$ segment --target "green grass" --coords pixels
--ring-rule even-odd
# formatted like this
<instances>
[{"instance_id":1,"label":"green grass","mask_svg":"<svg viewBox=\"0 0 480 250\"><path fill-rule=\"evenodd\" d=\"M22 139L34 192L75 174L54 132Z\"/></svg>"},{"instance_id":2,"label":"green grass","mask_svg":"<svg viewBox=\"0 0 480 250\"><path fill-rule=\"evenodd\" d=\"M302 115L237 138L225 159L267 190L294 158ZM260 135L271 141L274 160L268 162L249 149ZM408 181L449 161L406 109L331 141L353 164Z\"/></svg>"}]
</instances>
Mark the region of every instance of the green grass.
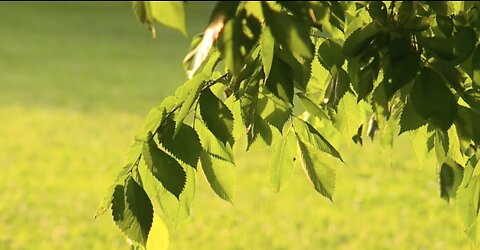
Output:
<instances>
[{"instance_id":1,"label":"green grass","mask_svg":"<svg viewBox=\"0 0 480 250\"><path fill-rule=\"evenodd\" d=\"M122 165L126 151L148 110L174 91L184 78L181 62L188 49L189 40L176 31L159 29L156 41L133 17L128 3L0 3L0 249L128 249L125 240L108 214L93 221L93 215L107 188ZM401 138L392 152L370 144L343 150L347 165L339 167L334 205L314 192L299 168L287 189L275 195L268 184L268 152L256 152L239 156L237 193L234 207L216 197L199 174L197 193L190 220L171 230L170 249L466 249L470 245L461 231L453 203L449 204L439 198L437 170L431 158L421 169L406 138ZM189 3L189 35L200 32L205 26L211 5Z\"/></svg>"}]
</instances>

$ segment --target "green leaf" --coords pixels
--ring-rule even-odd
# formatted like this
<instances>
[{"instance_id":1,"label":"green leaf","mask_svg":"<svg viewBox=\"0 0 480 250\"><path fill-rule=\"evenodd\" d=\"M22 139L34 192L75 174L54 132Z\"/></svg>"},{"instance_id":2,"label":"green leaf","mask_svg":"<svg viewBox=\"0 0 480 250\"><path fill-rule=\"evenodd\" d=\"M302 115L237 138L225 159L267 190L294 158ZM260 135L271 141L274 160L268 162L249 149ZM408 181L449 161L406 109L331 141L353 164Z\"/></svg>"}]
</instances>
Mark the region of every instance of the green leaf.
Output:
<instances>
[{"instance_id":1,"label":"green leaf","mask_svg":"<svg viewBox=\"0 0 480 250\"><path fill-rule=\"evenodd\" d=\"M426 1L430 8L438 14L442 15L446 15L445 16L450 14L449 6L447 5L449 5L448 1Z\"/></svg>"},{"instance_id":2,"label":"green leaf","mask_svg":"<svg viewBox=\"0 0 480 250\"><path fill-rule=\"evenodd\" d=\"M420 45L426 49L431 52L439 58L449 61L454 59L455 58L454 49L454 42L450 39L442 37L418 37L418 41Z\"/></svg>"},{"instance_id":3,"label":"green leaf","mask_svg":"<svg viewBox=\"0 0 480 250\"><path fill-rule=\"evenodd\" d=\"M234 18L227 21L224 26L221 37L220 41L221 43L220 50L222 53L223 59L227 67L234 75L238 75L243 66L243 62L244 56L241 51L242 31L242 24L240 18Z\"/></svg>"},{"instance_id":4,"label":"green leaf","mask_svg":"<svg viewBox=\"0 0 480 250\"><path fill-rule=\"evenodd\" d=\"M425 125L417 129L409 131L411 141L415 154L417 157L419 161L420 167L421 165L422 167L425 162L429 152L427 141L429 137L428 138L427 126Z\"/></svg>"},{"instance_id":5,"label":"green leaf","mask_svg":"<svg viewBox=\"0 0 480 250\"><path fill-rule=\"evenodd\" d=\"M275 192L278 192L287 185L293 176L296 158L296 139L294 135L290 129L285 136L273 146L273 152L270 165L270 182Z\"/></svg>"},{"instance_id":6,"label":"green leaf","mask_svg":"<svg viewBox=\"0 0 480 250\"><path fill-rule=\"evenodd\" d=\"M136 183L132 177L130 177L125 180L125 185L118 184L115 188L112 201L112 213L113 219L117 225L127 237L133 241L145 246L152 225L153 217L153 207L145 191Z\"/></svg>"},{"instance_id":7,"label":"green leaf","mask_svg":"<svg viewBox=\"0 0 480 250\"><path fill-rule=\"evenodd\" d=\"M335 107L338 103L343 97L347 91L351 90L350 85L350 78L348 74L344 69L340 68L334 68L331 72L332 76L331 80L327 88L324 98L324 102L325 102Z\"/></svg>"},{"instance_id":8,"label":"green leaf","mask_svg":"<svg viewBox=\"0 0 480 250\"><path fill-rule=\"evenodd\" d=\"M457 131L456 125L455 124L450 127L450 128L447 133L448 133L449 148L448 152L448 156L450 157L456 162L462 165L462 166L465 164L466 160L462 152L461 145L461 140Z\"/></svg>"},{"instance_id":9,"label":"green leaf","mask_svg":"<svg viewBox=\"0 0 480 250\"><path fill-rule=\"evenodd\" d=\"M311 114L315 116L320 119L330 120L329 119L329 118L325 112L316 104L310 99L308 97L301 93L296 94L301 101L306 111Z\"/></svg>"},{"instance_id":10,"label":"green leaf","mask_svg":"<svg viewBox=\"0 0 480 250\"><path fill-rule=\"evenodd\" d=\"M383 2L379 1L373 1L369 3L368 7L368 11L373 20L374 20L382 24L385 24L387 19L387 8L385 4Z\"/></svg>"},{"instance_id":11,"label":"green leaf","mask_svg":"<svg viewBox=\"0 0 480 250\"><path fill-rule=\"evenodd\" d=\"M259 94L259 98L257 104L257 112L260 116L262 118L267 122L278 129L281 132L284 125L289 118L292 112L292 109L289 103L286 103L282 100L269 93L265 93L263 94Z\"/></svg>"},{"instance_id":12,"label":"green leaf","mask_svg":"<svg viewBox=\"0 0 480 250\"><path fill-rule=\"evenodd\" d=\"M365 51L379 31L378 26L374 23L370 23L370 24L353 32L346 40L343 47L343 52L345 56L350 57L354 57L361 54L364 50Z\"/></svg>"},{"instance_id":13,"label":"green leaf","mask_svg":"<svg viewBox=\"0 0 480 250\"><path fill-rule=\"evenodd\" d=\"M194 129L187 125L182 123L177 126L178 130L177 134L173 137L175 129L175 124L172 119L168 119L165 124L159 131L158 136L159 141L161 145L175 157L179 160L189 165L194 168L196 168L198 160L200 156L202 149L198 136Z\"/></svg>"},{"instance_id":14,"label":"green leaf","mask_svg":"<svg viewBox=\"0 0 480 250\"><path fill-rule=\"evenodd\" d=\"M358 128L362 122L362 118L357 104L356 99L352 94L348 93L340 100L338 105L337 112L335 119L334 124L338 131L348 140L356 134Z\"/></svg>"},{"instance_id":15,"label":"green leaf","mask_svg":"<svg viewBox=\"0 0 480 250\"><path fill-rule=\"evenodd\" d=\"M213 157L208 153L206 151L202 151L200 158L203 171L208 182L210 186L219 197L227 201L232 202L235 191L235 164Z\"/></svg>"},{"instance_id":16,"label":"green leaf","mask_svg":"<svg viewBox=\"0 0 480 250\"><path fill-rule=\"evenodd\" d=\"M146 1L147 6L147 10L149 10L151 17L155 20L167 26L178 30L186 36L187 35L186 30L185 23L184 2L167 1L163 2L157 1Z\"/></svg>"},{"instance_id":17,"label":"green leaf","mask_svg":"<svg viewBox=\"0 0 480 250\"><path fill-rule=\"evenodd\" d=\"M174 225L177 225L181 222L186 220L190 213L190 208L193 201L195 190L195 170L190 167L186 166L186 181L184 189L178 198L170 192L159 182L146 165L141 163L138 167L138 172L140 176L141 184L143 188L152 201L155 213Z\"/></svg>"},{"instance_id":18,"label":"green leaf","mask_svg":"<svg viewBox=\"0 0 480 250\"><path fill-rule=\"evenodd\" d=\"M298 142L301 158L302 165L309 180L317 192L328 198L333 202L333 195L335 188L335 170L326 164L320 151L306 144L299 140Z\"/></svg>"},{"instance_id":19,"label":"green leaf","mask_svg":"<svg viewBox=\"0 0 480 250\"><path fill-rule=\"evenodd\" d=\"M329 70L334 66L341 68L345 60L345 59L342 52L342 47L337 43L329 39L326 39L320 46L317 53L318 57L319 60L326 69Z\"/></svg>"},{"instance_id":20,"label":"green leaf","mask_svg":"<svg viewBox=\"0 0 480 250\"><path fill-rule=\"evenodd\" d=\"M414 130L415 130L419 128L427 123L427 121L420 116L415 110L412 105L411 102L407 102L404 107L401 115L400 122L400 134L407 131Z\"/></svg>"},{"instance_id":21,"label":"green leaf","mask_svg":"<svg viewBox=\"0 0 480 250\"><path fill-rule=\"evenodd\" d=\"M163 222L161 218L154 214L152 226L149 235L148 240L146 244L146 249L149 250L167 250L169 245L169 238L168 229L164 222Z\"/></svg>"},{"instance_id":22,"label":"green leaf","mask_svg":"<svg viewBox=\"0 0 480 250\"><path fill-rule=\"evenodd\" d=\"M358 81L359 79L358 86L358 100L365 99L369 93L373 90L374 84L378 76L379 68L379 61L377 56L375 56L371 63L370 63L365 67L358 73Z\"/></svg>"},{"instance_id":23,"label":"green leaf","mask_svg":"<svg viewBox=\"0 0 480 250\"><path fill-rule=\"evenodd\" d=\"M428 29L429 27L430 29L430 20L427 18L425 17L411 16L407 18L406 18L402 24L402 28L407 31L414 32L420 32Z\"/></svg>"},{"instance_id":24,"label":"green leaf","mask_svg":"<svg viewBox=\"0 0 480 250\"><path fill-rule=\"evenodd\" d=\"M273 60L272 66L269 77L266 81L265 85L269 91L273 93L276 96L284 101L289 103L293 103L294 86L293 79L293 74L292 70L288 64L281 59L275 56Z\"/></svg>"},{"instance_id":25,"label":"green leaf","mask_svg":"<svg viewBox=\"0 0 480 250\"><path fill-rule=\"evenodd\" d=\"M250 128L247 133L247 150L249 150L253 143L259 139L263 139L261 140L268 146L272 145L273 139L273 134L272 129L271 129L269 124L262 118L258 115L256 115L253 122L252 126Z\"/></svg>"},{"instance_id":26,"label":"green leaf","mask_svg":"<svg viewBox=\"0 0 480 250\"><path fill-rule=\"evenodd\" d=\"M221 142L202 122L197 121L194 127L200 139L203 149L211 155L227 162L234 163L234 157L232 149L228 144L226 145Z\"/></svg>"},{"instance_id":27,"label":"green leaf","mask_svg":"<svg viewBox=\"0 0 480 250\"><path fill-rule=\"evenodd\" d=\"M293 123L294 129L296 133L300 140L309 145L338 159L344 162L340 154L315 128L309 123L299 119L295 119Z\"/></svg>"},{"instance_id":28,"label":"green leaf","mask_svg":"<svg viewBox=\"0 0 480 250\"><path fill-rule=\"evenodd\" d=\"M452 161L447 162L443 163L440 169L440 182L441 198L446 199L448 202L450 198L455 198L458 188L462 181L464 169L459 165Z\"/></svg>"},{"instance_id":29,"label":"green leaf","mask_svg":"<svg viewBox=\"0 0 480 250\"><path fill-rule=\"evenodd\" d=\"M438 73L429 68L423 68L419 76L416 78L410 94L410 99L414 108L421 117L427 120L436 126L442 129L447 130L453 122L456 116L457 111L457 107L455 98Z\"/></svg>"},{"instance_id":30,"label":"green leaf","mask_svg":"<svg viewBox=\"0 0 480 250\"><path fill-rule=\"evenodd\" d=\"M172 157L163 151L164 150L159 149L152 137L145 142L143 148L143 154L145 162L148 168L158 181L160 181L165 188L174 195L178 198L184 188L186 181L186 175L185 171L181 165Z\"/></svg>"},{"instance_id":31,"label":"green leaf","mask_svg":"<svg viewBox=\"0 0 480 250\"><path fill-rule=\"evenodd\" d=\"M268 26L265 26L260 37L261 52L261 56L265 78L266 79L268 78L272 65L274 53L274 49L275 41Z\"/></svg>"},{"instance_id":32,"label":"green leaf","mask_svg":"<svg viewBox=\"0 0 480 250\"><path fill-rule=\"evenodd\" d=\"M395 57L394 56L390 56L387 64L384 68L384 79L387 98L390 99L396 91L402 88L408 83L414 79L420 70L420 57L419 53L415 52L408 52L403 55ZM395 50L397 48L390 48L391 50Z\"/></svg>"},{"instance_id":33,"label":"green leaf","mask_svg":"<svg viewBox=\"0 0 480 250\"><path fill-rule=\"evenodd\" d=\"M291 52L309 59L313 57L314 53L314 47L310 39L309 27L302 22L295 16L289 15L283 12L276 12L269 7L267 3L262 2L262 6L265 18L266 25L270 27L271 32L275 39L282 47L287 48Z\"/></svg>"},{"instance_id":34,"label":"green leaf","mask_svg":"<svg viewBox=\"0 0 480 250\"><path fill-rule=\"evenodd\" d=\"M439 28L447 37L451 37L454 30L454 27L452 19L449 17L441 15L436 15L436 21Z\"/></svg>"},{"instance_id":35,"label":"green leaf","mask_svg":"<svg viewBox=\"0 0 480 250\"><path fill-rule=\"evenodd\" d=\"M295 56L289 52L283 49L277 49L275 52L278 57L290 67L294 77L288 77L293 79L293 85L301 91L305 91L307 87L308 82L309 82L312 70L312 64L313 58L305 60L301 58Z\"/></svg>"},{"instance_id":36,"label":"green leaf","mask_svg":"<svg viewBox=\"0 0 480 250\"><path fill-rule=\"evenodd\" d=\"M443 163L445 160L448 154L449 150L449 141L448 134L444 131L437 129L436 131L435 129L434 140L434 146L436 155L439 163Z\"/></svg>"},{"instance_id":37,"label":"green leaf","mask_svg":"<svg viewBox=\"0 0 480 250\"><path fill-rule=\"evenodd\" d=\"M191 79L184 83L183 87L183 91L179 91L178 95L176 92L177 98L181 101L183 101L183 104L175 119L176 121L175 127L178 128L190 111L193 105L197 99L202 88L205 84L207 77L204 73L199 73ZM175 134L178 133L178 129L176 129Z\"/></svg>"},{"instance_id":38,"label":"green leaf","mask_svg":"<svg viewBox=\"0 0 480 250\"><path fill-rule=\"evenodd\" d=\"M465 61L472 53L478 40L475 32L473 28L469 27L457 27L457 32L455 32L454 37L455 46L454 51L455 57L454 64L459 64Z\"/></svg>"},{"instance_id":39,"label":"green leaf","mask_svg":"<svg viewBox=\"0 0 480 250\"><path fill-rule=\"evenodd\" d=\"M94 217L95 219L100 216L104 214L105 212L111 208L113 196L115 189L117 185L122 185L129 176L129 173L132 167L132 164L128 164L123 167L123 168L117 175L114 182L111 186L109 186L103 199L101 203L97 209L96 213ZM139 145L143 145L142 143Z\"/></svg>"},{"instance_id":40,"label":"green leaf","mask_svg":"<svg viewBox=\"0 0 480 250\"><path fill-rule=\"evenodd\" d=\"M459 106L458 111L458 116L456 122L459 126L458 127L461 131L462 137L468 138L470 139L477 144L479 144L480 142L480 114L476 112L471 109L463 107L464 106Z\"/></svg>"},{"instance_id":41,"label":"green leaf","mask_svg":"<svg viewBox=\"0 0 480 250\"><path fill-rule=\"evenodd\" d=\"M199 100L200 110L201 116L206 125L209 129L218 139L224 143L229 142L232 146L234 142L232 133L233 127L233 116L231 112L223 102L219 98L215 96L209 88L206 89L201 92Z\"/></svg>"},{"instance_id":42,"label":"green leaf","mask_svg":"<svg viewBox=\"0 0 480 250\"><path fill-rule=\"evenodd\" d=\"M479 240L480 232L477 228L479 206L480 196L480 176L474 174L478 167L478 154L471 157L466 165L462 181L458 188L456 197L457 201L456 202L460 220L463 226L464 231L468 237L476 242Z\"/></svg>"},{"instance_id":43,"label":"green leaf","mask_svg":"<svg viewBox=\"0 0 480 250\"><path fill-rule=\"evenodd\" d=\"M480 43L476 48L473 55L472 61L472 65L473 77L472 79L474 84L476 88L480 88Z\"/></svg>"},{"instance_id":44,"label":"green leaf","mask_svg":"<svg viewBox=\"0 0 480 250\"><path fill-rule=\"evenodd\" d=\"M153 133L157 130L165 116L165 110L161 107L155 107L150 110L150 111L147 116L144 123L144 128L147 133L149 132Z\"/></svg>"}]
</instances>

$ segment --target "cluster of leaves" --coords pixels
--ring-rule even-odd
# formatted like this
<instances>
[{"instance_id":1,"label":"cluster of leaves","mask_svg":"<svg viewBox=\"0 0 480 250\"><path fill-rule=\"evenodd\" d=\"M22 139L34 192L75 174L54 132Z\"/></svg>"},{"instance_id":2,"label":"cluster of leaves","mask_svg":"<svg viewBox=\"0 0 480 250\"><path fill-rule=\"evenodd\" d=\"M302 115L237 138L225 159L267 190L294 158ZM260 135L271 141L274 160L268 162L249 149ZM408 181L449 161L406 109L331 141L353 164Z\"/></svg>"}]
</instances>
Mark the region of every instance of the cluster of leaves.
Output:
<instances>
[{"instance_id":1,"label":"cluster of leaves","mask_svg":"<svg viewBox=\"0 0 480 250\"><path fill-rule=\"evenodd\" d=\"M275 191L281 190L290 181L298 158L314 190L331 200L335 187L335 166L344 161L334 145L340 141L360 144L366 139L378 140L383 146L391 146L395 137L403 133L410 134L416 152L423 158L432 150L439 163L441 197L448 199L456 197L461 218L468 236L479 240L478 219L480 191L480 169L477 164L480 153L480 47L478 40L480 29L480 4L472 2L415 1L411 2L301 2L279 1L275 2L218 2L211 17L224 16L224 30L198 72L148 114L143 132L138 135L128 154L127 163L110 190L103 209L112 208L114 220L127 237L141 245L146 245L154 214L166 221L175 222L188 216L195 189L195 176L199 165L214 192L221 198L231 202L235 187L235 168L234 151L250 149L254 145L271 146L273 150L270 171L271 184ZM185 32L182 3L134 2L134 10L141 21L150 25L156 20ZM181 15L165 15L174 10Z\"/></svg>"}]
</instances>

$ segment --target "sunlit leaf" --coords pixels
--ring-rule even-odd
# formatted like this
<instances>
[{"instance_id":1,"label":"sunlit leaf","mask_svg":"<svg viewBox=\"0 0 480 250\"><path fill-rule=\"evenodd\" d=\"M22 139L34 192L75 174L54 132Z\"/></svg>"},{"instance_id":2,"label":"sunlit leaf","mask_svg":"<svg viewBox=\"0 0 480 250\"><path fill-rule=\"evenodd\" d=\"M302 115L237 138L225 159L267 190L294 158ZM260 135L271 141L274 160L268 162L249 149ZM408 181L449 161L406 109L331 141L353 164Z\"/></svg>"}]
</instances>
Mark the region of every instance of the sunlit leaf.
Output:
<instances>
[{"instance_id":1,"label":"sunlit leaf","mask_svg":"<svg viewBox=\"0 0 480 250\"><path fill-rule=\"evenodd\" d=\"M319 150L307 145L300 140L298 142L302 165L309 180L317 192L318 192L329 199L333 201L333 195L335 188L335 179L336 177L335 170L330 166L323 160L324 155Z\"/></svg>"},{"instance_id":2,"label":"sunlit leaf","mask_svg":"<svg viewBox=\"0 0 480 250\"><path fill-rule=\"evenodd\" d=\"M293 175L295 165L296 157L296 143L297 141L293 132L290 130L277 144L273 146L273 152L270 165L270 182L275 192L279 191L287 185Z\"/></svg>"},{"instance_id":3,"label":"sunlit leaf","mask_svg":"<svg viewBox=\"0 0 480 250\"><path fill-rule=\"evenodd\" d=\"M153 19L167 26L178 30L187 36L185 24L184 2L166 1L148 1L146 3L148 14Z\"/></svg>"},{"instance_id":4,"label":"sunlit leaf","mask_svg":"<svg viewBox=\"0 0 480 250\"><path fill-rule=\"evenodd\" d=\"M232 202L235 190L235 166L233 163L226 161L213 157L208 153L203 150L200 157L202 169L208 182L210 186L215 192L219 197L227 201Z\"/></svg>"}]
</instances>

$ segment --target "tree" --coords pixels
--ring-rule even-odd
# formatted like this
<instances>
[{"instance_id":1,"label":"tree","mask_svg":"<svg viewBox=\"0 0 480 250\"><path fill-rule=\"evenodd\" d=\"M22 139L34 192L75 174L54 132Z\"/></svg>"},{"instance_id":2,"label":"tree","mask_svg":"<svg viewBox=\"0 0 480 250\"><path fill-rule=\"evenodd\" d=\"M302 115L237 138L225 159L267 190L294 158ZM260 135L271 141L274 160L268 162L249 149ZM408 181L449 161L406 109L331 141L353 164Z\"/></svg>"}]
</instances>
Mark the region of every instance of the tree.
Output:
<instances>
[{"instance_id":1,"label":"tree","mask_svg":"<svg viewBox=\"0 0 480 250\"><path fill-rule=\"evenodd\" d=\"M126 236L141 247L146 245L150 235L161 226L161 220L177 221L188 216L193 197L196 172L199 163L213 191L222 199L231 202L234 190L235 150L248 150L255 144L273 147L270 181L274 190L279 191L289 183L297 158L301 162L308 180L316 191L331 200L335 184L335 168L325 163L326 159L343 162L341 155L334 146L339 141L328 134L339 131L345 143L361 143L369 137L388 147L399 134L411 133L416 151L421 156L433 150L439 163L441 197L447 200L456 198L460 217L467 236L475 242L480 239L477 227L480 193L480 172L477 163L480 156L480 47L478 40L480 29L480 4L475 2L418 2L293 2L281 1L276 2L218 2L211 15L210 24L202 36L196 37L192 43L192 52L185 58L188 80L158 106L152 109L146 119L143 132L136 136L127 156L126 164L110 188L99 214L111 208L114 221ZM156 21L185 33L184 8L181 2L147 2L133 2L133 11L141 22L147 25L154 36Z\"/></svg>"}]
</instances>

